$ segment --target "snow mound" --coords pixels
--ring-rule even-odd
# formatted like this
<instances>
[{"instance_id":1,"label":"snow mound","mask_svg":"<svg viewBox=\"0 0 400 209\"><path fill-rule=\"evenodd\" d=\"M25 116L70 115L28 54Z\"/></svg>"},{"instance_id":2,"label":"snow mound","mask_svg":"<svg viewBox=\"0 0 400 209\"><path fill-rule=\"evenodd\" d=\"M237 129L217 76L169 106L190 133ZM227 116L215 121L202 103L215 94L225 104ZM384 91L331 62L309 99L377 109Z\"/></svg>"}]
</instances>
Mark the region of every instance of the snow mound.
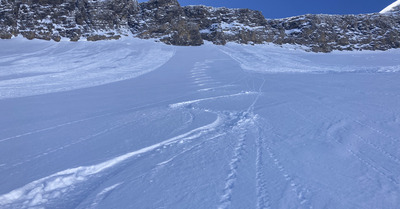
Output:
<instances>
[{"instance_id":1,"label":"snow mound","mask_svg":"<svg viewBox=\"0 0 400 209\"><path fill-rule=\"evenodd\" d=\"M381 14L386 13L391 11L396 7L400 5L400 0L398 0L394 2L385 8L381 11L380 12Z\"/></svg>"}]
</instances>

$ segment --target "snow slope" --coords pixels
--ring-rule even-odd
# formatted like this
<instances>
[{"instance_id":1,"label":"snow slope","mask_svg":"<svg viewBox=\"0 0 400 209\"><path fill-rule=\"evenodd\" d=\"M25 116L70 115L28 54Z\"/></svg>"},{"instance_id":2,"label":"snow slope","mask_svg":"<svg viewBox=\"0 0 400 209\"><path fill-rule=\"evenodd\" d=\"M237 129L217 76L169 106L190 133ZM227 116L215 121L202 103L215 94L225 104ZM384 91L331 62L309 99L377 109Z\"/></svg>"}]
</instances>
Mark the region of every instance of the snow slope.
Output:
<instances>
[{"instance_id":1,"label":"snow slope","mask_svg":"<svg viewBox=\"0 0 400 209\"><path fill-rule=\"evenodd\" d=\"M175 51L167 50L162 46L153 42L139 42L134 39L130 39L125 41L91 42L85 42L73 44L65 42L57 43L53 42L39 41L31 44L29 41L22 38L18 38L12 42L2 42L4 49L0 53L1 58L0 65L0 85L1 91L0 98L12 98L77 89L82 88L95 86L118 81L134 78L143 74L151 71L159 67L169 60L173 55ZM28 50L24 50L26 44L31 45ZM14 41L19 43L16 48Z\"/></svg>"},{"instance_id":2,"label":"snow slope","mask_svg":"<svg viewBox=\"0 0 400 209\"><path fill-rule=\"evenodd\" d=\"M0 116L0 208L397 208L400 203L400 123L399 50L380 52L336 52L329 54L315 54L289 47L283 48L271 45L249 46L230 44L226 46L176 47L137 39L105 42L59 43L13 39L0 41Z\"/></svg>"},{"instance_id":3,"label":"snow slope","mask_svg":"<svg viewBox=\"0 0 400 209\"><path fill-rule=\"evenodd\" d=\"M391 11L396 7L400 5L400 0L397 0L385 8L381 11L380 12L381 14L386 13Z\"/></svg>"}]
</instances>

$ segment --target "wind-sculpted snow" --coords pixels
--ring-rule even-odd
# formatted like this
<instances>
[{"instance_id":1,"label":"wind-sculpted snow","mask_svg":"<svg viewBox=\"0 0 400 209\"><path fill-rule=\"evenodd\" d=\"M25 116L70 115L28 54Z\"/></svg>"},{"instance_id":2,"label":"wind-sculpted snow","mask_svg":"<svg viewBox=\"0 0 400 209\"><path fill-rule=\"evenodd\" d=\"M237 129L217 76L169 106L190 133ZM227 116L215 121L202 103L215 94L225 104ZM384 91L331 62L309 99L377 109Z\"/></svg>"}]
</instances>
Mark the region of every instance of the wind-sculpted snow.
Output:
<instances>
[{"instance_id":1,"label":"wind-sculpted snow","mask_svg":"<svg viewBox=\"0 0 400 209\"><path fill-rule=\"evenodd\" d=\"M389 52L359 52L355 53L343 52L335 52L328 54L317 54L305 52L299 48L289 46L280 49L275 46L267 45L246 46L246 45L229 44L225 47L220 49L239 63L243 69L263 73L316 73L339 72L400 72L400 65L399 52L394 50Z\"/></svg>"},{"instance_id":2,"label":"wind-sculpted snow","mask_svg":"<svg viewBox=\"0 0 400 209\"><path fill-rule=\"evenodd\" d=\"M208 125L195 129L183 134L164 141L141 149L133 152L128 153L102 163L95 165L68 169L30 183L21 188L14 190L7 194L0 196L0 206L14 208L27 208L40 206L46 204L55 204L57 199L70 192L80 184L86 181L93 176L124 162L125 161L138 156L165 146L169 146L173 144L180 143L197 138L206 132L212 131L222 123L222 118L218 117L216 121Z\"/></svg>"},{"instance_id":3,"label":"wind-sculpted snow","mask_svg":"<svg viewBox=\"0 0 400 209\"><path fill-rule=\"evenodd\" d=\"M257 209L304 208L344 208L354 209L397 208L400 203L400 95L399 51L373 52L336 52L329 54L310 54L292 47L228 45L227 46L173 47L141 40L86 43L62 42L55 46L52 42L27 41L13 39L8 42L0 41L1 54L0 104L0 209L38 208L178 208L253 208Z\"/></svg>"},{"instance_id":4,"label":"wind-sculpted snow","mask_svg":"<svg viewBox=\"0 0 400 209\"><path fill-rule=\"evenodd\" d=\"M122 42L114 42L116 41L95 43L89 42L79 42L74 44L63 42L59 43L39 41L33 43L23 40L17 40L7 41L1 40L4 46L8 49L0 52L0 99L28 96L91 87L134 78L157 69L170 59L174 54L173 48L150 42L133 40Z\"/></svg>"},{"instance_id":5,"label":"wind-sculpted snow","mask_svg":"<svg viewBox=\"0 0 400 209\"><path fill-rule=\"evenodd\" d=\"M204 101L215 100L215 99L226 98L240 96L253 94L257 94L257 92L240 92L240 93L228 95L217 96L215 97L205 98L194 100L181 102L173 104L170 105L171 108L178 108L188 106L192 104Z\"/></svg>"}]
</instances>

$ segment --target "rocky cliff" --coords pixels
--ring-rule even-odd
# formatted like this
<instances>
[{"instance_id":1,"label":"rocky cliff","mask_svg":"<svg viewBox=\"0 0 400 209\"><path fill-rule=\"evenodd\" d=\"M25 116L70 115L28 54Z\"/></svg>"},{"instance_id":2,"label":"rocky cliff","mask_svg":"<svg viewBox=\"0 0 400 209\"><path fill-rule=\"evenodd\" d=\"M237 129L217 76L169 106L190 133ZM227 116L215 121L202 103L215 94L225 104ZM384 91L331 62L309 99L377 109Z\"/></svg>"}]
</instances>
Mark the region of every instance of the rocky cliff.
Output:
<instances>
[{"instance_id":1,"label":"rocky cliff","mask_svg":"<svg viewBox=\"0 0 400 209\"><path fill-rule=\"evenodd\" d=\"M384 14L340 15L306 15L282 19L265 19L261 12L245 9L237 9L217 8L202 6L190 6L182 7L177 0L151 0L140 4L135 0L1 0L0 13L0 38L7 39L20 34L29 39L42 39L60 41L63 37L73 41L84 39L91 41L110 39L116 39L129 34L143 39L153 38L172 45L202 45L204 40L223 45L228 42L234 42L246 44L259 44L269 42L277 44L295 44L305 46L316 52L329 52L333 50L385 50L393 48L400 48L400 13L398 8Z\"/></svg>"}]
</instances>

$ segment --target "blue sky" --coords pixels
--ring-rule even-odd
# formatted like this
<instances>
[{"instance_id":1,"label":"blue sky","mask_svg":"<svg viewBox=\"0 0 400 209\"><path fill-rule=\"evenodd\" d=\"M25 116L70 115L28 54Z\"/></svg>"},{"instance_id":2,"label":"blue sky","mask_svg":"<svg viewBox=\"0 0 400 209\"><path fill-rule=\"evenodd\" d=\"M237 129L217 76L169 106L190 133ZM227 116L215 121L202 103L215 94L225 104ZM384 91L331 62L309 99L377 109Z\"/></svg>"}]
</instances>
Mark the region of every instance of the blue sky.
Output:
<instances>
[{"instance_id":1,"label":"blue sky","mask_svg":"<svg viewBox=\"0 0 400 209\"><path fill-rule=\"evenodd\" d=\"M262 12L266 18L278 18L287 17L311 13L312 14L318 14L322 13L327 14L354 14L378 12L396 0L288 0L284 1L280 0L211 0L178 0L182 6L187 5L197 5L201 4L211 6L237 8L248 8L262 11ZM139 2L143 2L145 0L139 0Z\"/></svg>"}]
</instances>

